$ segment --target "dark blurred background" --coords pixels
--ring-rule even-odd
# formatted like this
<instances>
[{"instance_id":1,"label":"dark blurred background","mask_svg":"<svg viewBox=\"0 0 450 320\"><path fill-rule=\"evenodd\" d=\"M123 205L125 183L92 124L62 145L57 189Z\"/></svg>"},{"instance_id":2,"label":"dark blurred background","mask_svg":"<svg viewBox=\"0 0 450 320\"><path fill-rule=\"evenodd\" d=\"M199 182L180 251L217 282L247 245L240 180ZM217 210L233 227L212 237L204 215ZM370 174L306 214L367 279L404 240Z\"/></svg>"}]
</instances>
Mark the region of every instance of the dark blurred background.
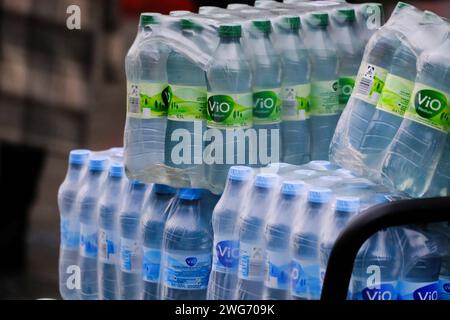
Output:
<instances>
[{"instance_id":1,"label":"dark blurred background","mask_svg":"<svg viewBox=\"0 0 450 320\"><path fill-rule=\"evenodd\" d=\"M59 298L58 285L59 217L56 199L57 189L65 177L67 154L71 149L83 147L98 150L122 145L122 133L125 117L125 92L124 57L135 36L139 13L145 11L167 13L173 10L196 10L199 5L212 5L224 7L229 3L253 3L253 1L145 0L0 0L0 191L2 203L0 226L0 299L20 299ZM412 0L408 2L422 9L427 9L446 17L450 18L450 0L424 1ZM67 9L71 5L78 5L81 10L81 30L70 30L66 27ZM398 1L378 1L384 3L387 17ZM355 3L365 1L349 1Z\"/></svg>"}]
</instances>

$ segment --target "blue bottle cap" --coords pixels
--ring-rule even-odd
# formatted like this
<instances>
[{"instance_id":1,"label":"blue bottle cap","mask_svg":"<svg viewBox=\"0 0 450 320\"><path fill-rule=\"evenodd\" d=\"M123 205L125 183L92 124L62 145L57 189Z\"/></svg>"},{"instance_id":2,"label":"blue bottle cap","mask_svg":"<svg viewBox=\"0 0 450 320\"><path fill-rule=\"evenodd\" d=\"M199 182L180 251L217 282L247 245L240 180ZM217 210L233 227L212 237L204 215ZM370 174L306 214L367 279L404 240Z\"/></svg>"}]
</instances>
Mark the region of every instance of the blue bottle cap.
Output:
<instances>
[{"instance_id":1,"label":"blue bottle cap","mask_svg":"<svg viewBox=\"0 0 450 320\"><path fill-rule=\"evenodd\" d=\"M336 200L336 211L345 212L358 212L360 208L360 199L357 197L337 197Z\"/></svg>"},{"instance_id":2,"label":"blue bottle cap","mask_svg":"<svg viewBox=\"0 0 450 320\"><path fill-rule=\"evenodd\" d=\"M272 188L275 184L277 182L278 176L274 174L259 174L256 176L255 185L256 187L265 188Z\"/></svg>"},{"instance_id":3,"label":"blue bottle cap","mask_svg":"<svg viewBox=\"0 0 450 320\"><path fill-rule=\"evenodd\" d=\"M281 193L285 195L289 195L296 196L301 194L304 189L305 185L306 184L302 181L284 181L282 185Z\"/></svg>"},{"instance_id":4,"label":"blue bottle cap","mask_svg":"<svg viewBox=\"0 0 450 320\"><path fill-rule=\"evenodd\" d=\"M176 192L177 190L173 188L166 185L159 184L155 184L153 188L153 190L155 193L162 194L176 194Z\"/></svg>"},{"instance_id":5,"label":"blue bottle cap","mask_svg":"<svg viewBox=\"0 0 450 320\"><path fill-rule=\"evenodd\" d=\"M317 173L313 170L300 169L302 170L298 170L294 171L295 174L300 175L306 176L308 177L313 176Z\"/></svg>"},{"instance_id":6,"label":"blue bottle cap","mask_svg":"<svg viewBox=\"0 0 450 320\"><path fill-rule=\"evenodd\" d=\"M110 168L109 173L110 176L113 177L123 177L124 173L124 165L120 163L113 163Z\"/></svg>"},{"instance_id":7,"label":"blue bottle cap","mask_svg":"<svg viewBox=\"0 0 450 320\"><path fill-rule=\"evenodd\" d=\"M201 199L202 195L202 190L200 189L195 189L183 188L179 190L177 198L178 197L179 199L188 200L197 200Z\"/></svg>"},{"instance_id":8,"label":"blue bottle cap","mask_svg":"<svg viewBox=\"0 0 450 320\"><path fill-rule=\"evenodd\" d=\"M314 188L309 191L308 200L309 202L316 203L320 203L322 204L327 203L331 200L332 190L327 188Z\"/></svg>"},{"instance_id":9,"label":"blue bottle cap","mask_svg":"<svg viewBox=\"0 0 450 320\"><path fill-rule=\"evenodd\" d=\"M82 149L78 150L74 150L70 152L69 159L69 164L80 165L81 165L85 164L91 153L91 151Z\"/></svg>"},{"instance_id":10,"label":"blue bottle cap","mask_svg":"<svg viewBox=\"0 0 450 320\"><path fill-rule=\"evenodd\" d=\"M249 180L251 176L253 171L250 167L242 166L234 166L230 168L229 174L229 178L230 180L239 181L245 181Z\"/></svg>"},{"instance_id":11,"label":"blue bottle cap","mask_svg":"<svg viewBox=\"0 0 450 320\"><path fill-rule=\"evenodd\" d=\"M98 156L90 159L89 165L89 169L92 171L101 171L105 170L107 162L107 158L105 157Z\"/></svg>"},{"instance_id":12,"label":"blue bottle cap","mask_svg":"<svg viewBox=\"0 0 450 320\"><path fill-rule=\"evenodd\" d=\"M143 182L139 180L131 180L130 183L131 186L134 187L139 187L147 185Z\"/></svg>"}]
</instances>

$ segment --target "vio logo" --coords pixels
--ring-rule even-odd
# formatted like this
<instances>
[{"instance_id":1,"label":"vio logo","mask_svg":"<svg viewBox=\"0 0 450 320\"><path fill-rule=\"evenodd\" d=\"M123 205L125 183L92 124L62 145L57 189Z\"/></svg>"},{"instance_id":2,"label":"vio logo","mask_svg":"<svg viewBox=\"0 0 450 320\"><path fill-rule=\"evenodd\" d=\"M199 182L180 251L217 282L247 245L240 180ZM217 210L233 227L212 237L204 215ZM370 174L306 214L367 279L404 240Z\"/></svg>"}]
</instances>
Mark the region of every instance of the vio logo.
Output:
<instances>
[{"instance_id":1,"label":"vio logo","mask_svg":"<svg viewBox=\"0 0 450 320\"><path fill-rule=\"evenodd\" d=\"M416 94L415 101L415 107L417 112L420 116L428 119L433 117L437 115L442 112L447 105L447 98L442 93L432 90L421 90Z\"/></svg>"},{"instance_id":2,"label":"vio logo","mask_svg":"<svg viewBox=\"0 0 450 320\"><path fill-rule=\"evenodd\" d=\"M216 95L218 96L213 96L208 99L208 105L207 109L208 113L212 119L216 122L222 122L228 118L231 114L234 108L234 102L231 97L220 95Z\"/></svg>"},{"instance_id":3,"label":"vio logo","mask_svg":"<svg viewBox=\"0 0 450 320\"><path fill-rule=\"evenodd\" d=\"M232 241L226 240L228 241L222 241L218 243L217 242L216 249L217 257L221 264L226 267L230 268L237 267L238 263L239 253L239 243L236 241Z\"/></svg>"},{"instance_id":4,"label":"vio logo","mask_svg":"<svg viewBox=\"0 0 450 320\"><path fill-rule=\"evenodd\" d=\"M437 284L430 284L430 285L420 288L415 291L414 290L413 296L414 300L419 300L423 301L430 300L438 300L438 291Z\"/></svg>"},{"instance_id":5,"label":"vio logo","mask_svg":"<svg viewBox=\"0 0 450 320\"><path fill-rule=\"evenodd\" d=\"M186 257L186 261L185 259L187 265L191 267L192 267L196 265L198 261L196 257L188 257L187 259Z\"/></svg>"}]
</instances>

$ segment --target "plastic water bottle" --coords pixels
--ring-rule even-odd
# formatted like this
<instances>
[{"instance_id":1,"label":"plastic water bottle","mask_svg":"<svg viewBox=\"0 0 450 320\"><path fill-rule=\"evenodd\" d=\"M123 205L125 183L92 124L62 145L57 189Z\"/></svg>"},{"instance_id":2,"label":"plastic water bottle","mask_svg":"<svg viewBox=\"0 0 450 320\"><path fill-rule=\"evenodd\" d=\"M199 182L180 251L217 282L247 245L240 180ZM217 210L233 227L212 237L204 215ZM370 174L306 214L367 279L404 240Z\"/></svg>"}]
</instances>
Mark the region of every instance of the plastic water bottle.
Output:
<instances>
[{"instance_id":1,"label":"plastic water bottle","mask_svg":"<svg viewBox=\"0 0 450 320\"><path fill-rule=\"evenodd\" d=\"M392 15L385 28L376 33L370 40L366 48L363 62L359 70L352 99L349 102L349 107L351 106L349 118L349 127L353 129L348 131L349 139L350 144L357 150L360 150L361 144L367 127L373 116L387 77L390 66L395 52L400 45L400 40L401 36L398 31L399 26L405 29L401 24L410 23L411 15L416 9L410 5L400 2L397 6Z\"/></svg>"},{"instance_id":2,"label":"plastic water bottle","mask_svg":"<svg viewBox=\"0 0 450 320\"><path fill-rule=\"evenodd\" d=\"M338 77L339 75L339 101L340 111L344 110L353 91L357 74L361 63L365 45L358 36L358 26L356 20L356 14L354 8L342 8L334 11L332 16L334 24L333 33L333 39L336 45L339 62Z\"/></svg>"},{"instance_id":3,"label":"plastic water bottle","mask_svg":"<svg viewBox=\"0 0 450 320\"><path fill-rule=\"evenodd\" d=\"M146 41L153 28L158 27L160 15L146 13L141 15L138 35L126 58L126 71L128 86L127 122L125 132L125 144L126 148L125 159L126 169L130 177L142 179L152 174L149 170L151 166L164 163L164 148L167 117L167 107L170 96L168 89L166 72L167 48L163 45L155 46L154 42Z\"/></svg>"},{"instance_id":4,"label":"plastic water bottle","mask_svg":"<svg viewBox=\"0 0 450 320\"><path fill-rule=\"evenodd\" d=\"M254 129L256 130L258 138L258 165L263 166L273 162L279 162L281 151L280 129L281 119L281 109L282 103L280 95L281 91L281 61L270 38L272 31L272 25L270 20L252 20L247 41L248 50L251 57L251 64L253 72L253 113Z\"/></svg>"},{"instance_id":5,"label":"plastic water bottle","mask_svg":"<svg viewBox=\"0 0 450 320\"><path fill-rule=\"evenodd\" d=\"M238 158L238 150L244 150L246 155L250 149L246 143L242 149L241 144L246 142L242 135L242 129L250 128L253 123L253 115L252 76L250 64L246 58L241 43L242 29L240 25L226 24L219 27L220 42L207 71L208 102L207 111L208 128L219 130L215 133L225 140L218 143L212 143L206 146L205 150L207 169L207 174L210 190L219 189L224 185L230 167L234 164L242 164L251 162L246 156ZM226 160L227 150L233 150L235 154L230 154L233 164ZM215 150L215 154L222 154L224 159L218 159L211 153ZM211 134L217 130L210 130ZM211 141L214 137L207 137Z\"/></svg>"},{"instance_id":6,"label":"plastic water bottle","mask_svg":"<svg viewBox=\"0 0 450 320\"><path fill-rule=\"evenodd\" d=\"M362 43L367 43L374 33L384 24L385 18L383 5L380 3L365 3L360 6L357 10L357 20L359 28L359 37Z\"/></svg>"},{"instance_id":7,"label":"plastic water bottle","mask_svg":"<svg viewBox=\"0 0 450 320\"><path fill-rule=\"evenodd\" d=\"M247 193L248 185L249 181L252 177L252 168L240 166L230 167L227 185L221 198L213 212L212 222L214 231L213 264L208 285L207 300L231 300L235 298L235 290L237 283L237 277L239 257L239 227L238 229L239 215L243 205L241 201L237 201L234 199L242 199L242 196Z\"/></svg>"},{"instance_id":8,"label":"plastic water bottle","mask_svg":"<svg viewBox=\"0 0 450 320\"><path fill-rule=\"evenodd\" d=\"M312 67L311 82L311 135L312 139L311 152L311 158L314 160L328 160L329 147L340 115L338 95L338 62L337 53L328 31L329 21L329 15L326 13L320 13L311 13L306 20L308 26L306 43L308 47L311 59Z\"/></svg>"},{"instance_id":9,"label":"plastic water bottle","mask_svg":"<svg viewBox=\"0 0 450 320\"><path fill-rule=\"evenodd\" d=\"M113 163L109 170L109 175L105 183L104 191L99 200L98 229L98 268L99 290L99 300L117 300L119 296L118 279L118 271L117 267L119 260L118 254L119 250L118 217L121 203L124 184L124 168L123 164Z\"/></svg>"},{"instance_id":10,"label":"plastic water bottle","mask_svg":"<svg viewBox=\"0 0 450 320\"><path fill-rule=\"evenodd\" d=\"M189 177L191 184L198 184L200 180L204 179L203 164L203 133L206 126L206 114L207 92L205 74L203 70L183 54L173 50L168 56L167 65L167 74L168 80L171 90L171 99L168 111L165 151L165 162L167 166L182 170L180 173L184 177ZM184 18L179 20L177 24L180 29L181 35L188 41L196 43L200 48L202 44L200 40L202 30L202 26L191 19ZM185 146L181 151L178 146L181 141L189 141L187 151ZM179 134L180 130L186 134Z\"/></svg>"},{"instance_id":11,"label":"plastic water bottle","mask_svg":"<svg viewBox=\"0 0 450 320\"><path fill-rule=\"evenodd\" d=\"M423 301L430 300L438 300L438 287L441 264L441 259L437 244L430 236L417 228L403 228L400 235L404 257L402 271L402 275L398 285L399 300L419 300Z\"/></svg>"},{"instance_id":12,"label":"plastic water bottle","mask_svg":"<svg viewBox=\"0 0 450 320\"><path fill-rule=\"evenodd\" d=\"M76 209L76 201L78 192L81 184L85 166L91 152L87 150L75 150L70 152L69 161L69 167L64 181L60 187L58 193L58 203L61 219L61 240L59 262L59 277L60 281L59 288L61 296L66 300L75 300L79 299L78 282L72 277L76 272L76 268L78 264L78 259L80 235L79 215Z\"/></svg>"},{"instance_id":13,"label":"plastic water bottle","mask_svg":"<svg viewBox=\"0 0 450 320\"><path fill-rule=\"evenodd\" d=\"M175 189L164 185L155 184L150 195L146 201L144 208L144 215L142 219L143 245L143 264L143 299L146 300L157 300L159 297L160 273L161 253L164 229L169 212L173 205L173 201L176 191Z\"/></svg>"},{"instance_id":14,"label":"plastic water bottle","mask_svg":"<svg viewBox=\"0 0 450 320\"><path fill-rule=\"evenodd\" d=\"M304 164L310 162L310 146L311 142L310 129L310 103L309 99L311 87L310 82L310 62L307 50L300 34L301 22L299 16L287 16L282 18L282 22L277 25L276 46L280 53L282 64L282 87L281 91L282 107L282 122L281 126L282 142L282 161L296 165Z\"/></svg>"},{"instance_id":15,"label":"plastic water bottle","mask_svg":"<svg viewBox=\"0 0 450 320\"><path fill-rule=\"evenodd\" d=\"M264 230L266 222L266 217L269 212L275 187L277 183L278 177L273 174L260 174L256 176L254 185L248 200L242 213L240 219L239 235L240 247L237 290L236 299L241 300L260 300L263 294L264 284L265 252L265 248Z\"/></svg>"},{"instance_id":16,"label":"plastic water bottle","mask_svg":"<svg viewBox=\"0 0 450 320\"><path fill-rule=\"evenodd\" d=\"M400 245L398 234L396 229L388 229L379 232L366 241L360 250L355 260L350 289L352 296L352 300L398 300L397 285L400 275L402 264L402 251Z\"/></svg>"},{"instance_id":17,"label":"plastic water bottle","mask_svg":"<svg viewBox=\"0 0 450 320\"><path fill-rule=\"evenodd\" d=\"M417 56L425 49L432 48L441 43L442 39L440 29L442 29L443 22L441 18L430 12L425 12L420 20L412 20L410 28L404 33L409 41L403 39L394 54L390 68L375 112L364 135L360 151L364 155L365 165L376 174L379 173L382 160L383 160L388 147L398 130L403 120L403 116L408 108L414 88L414 83L416 78Z\"/></svg>"},{"instance_id":18,"label":"plastic water bottle","mask_svg":"<svg viewBox=\"0 0 450 320\"><path fill-rule=\"evenodd\" d=\"M341 232L347 225L351 218L359 212L360 208L360 199L357 197L336 197L334 213L330 216L326 217L327 218L320 236L320 269L321 283L323 282L327 268L330 255L336 241Z\"/></svg>"},{"instance_id":19,"label":"plastic water bottle","mask_svg":"<svg viewBox=\"0 0 450 320\"><path fill-rule=\"evenodd\" d=\"M142 297L141 292L142 274L141 239L140 229L141 223L141 216L147 185L137 180L130 181L123 202L123 204L119 218L120 236L120 274L119 291L121 300L138 300Z\"/></svg>"},{"instance_id":20,"label":"plastic water bottle","mask_svg":"<svg viewBox=\"0 0 450 320\"><path fill-rule=\"evenodd\" d=\"M178 200L166 224L164 231L162 261L162 279L161 296L163 300L204 300L206 297L208 282L211 269L212 236L209 224L202 219L199 202L201 198L201 190L197 189L181 189L177 196Z\"/></svg>"},{"instance_id":21,"label":"plastic water bottle","mask_svg":"<svg viewBox=\"0 0 450 320\"><path fill-rule=\"evenodd\" d=\"M305 183L300 181L285 181L282 185L280 194L277 202L273 209L274 211L269 216L265 231L266 251L266 268L265 273L264 300L286 300L290 298L289 291L291 271L291 261L289 245L291 235L292 225L300 210L302 202L302 197L305 187Z\"/></svg>"},{"instance_id":22,"label":"plastic water bottle","mask_svg":"<svg viewBox=\"0 0 450 320\"><path fill-rule=\"evenodd\" d=\"M427 225L426 229L429 234L438 245L438 248L441 259L441 266L439 278L439 296L438 294L439 300L450 300L450 222L445 222L441 223L436 223L429 225Z\"/></svg>"},{"instance_id":23,"label":"plastic water bottle","mask_svg":"<svg viewBox=\"0 0 450 320\"><path fill-rule=\"evenodd\" d=\"M392 185L398 190L406 193L411 196L419 197L423 195L429 187L438 163L445 147L450 125L450 108L448 102L450 98L450 58L448 54L450 47L450 32L445 42L439 47L422 55L419 62L419 72L416 79L416 83L409 106L405 113L401 127L394 138L387 153L381 170L386 183Z\"/></svg>"},{"instance_id":24,"label":"plastic water bottle","mask_svg":"<svg viewBox=\"0 0 450 320\"><path fill-rule=\"evenodd\" d=\"M435 171L435 173L430 186L426 194L427 197L435 197L439 196L444 197L450 195L450 137L447 137L446 145L443 153Z\"/></svg>"},{"instance_id":25,"label":"plastic water bottle","mask_svg":"<svg viewBox=\"0 0 450 320\"><path fill-rule=\"evenodd\" d=\"M319 244L321 232L321 227L329 207L332 195L332 190L325 188L312 188L308 194L308 201L306 210L299 218L293 231L293 235L291 241L292 267L291 280L291 295L293 299L304 300L316 300L320 299L321 289L321 276L320 265Z\"/></svg>"},{"instance_id":26,"label":"plastic water bottle","mask_svg":"<svg viewBox=\"0 0 450 320\"><path fill-rule=\"evenodd\" d=\"M198 8L198 13L202 15L217 14L224 13L227 11L224 9L219 7L213 6L202 6Z\"/></svg>"},{"instance_id":27,"label":"plastic water bottle","mask_svg":"<svg viewBox=\"0 0 450 320\"><path fill-rule=\"evenodd\" d=\"M80 191L79 202L80 226L80 250L79 263L81 278L81 287L80 294L81 300L98 300L98 274L97 270L98 246L98 227L97 212L99 199L102 191L102 186L105 170L107 170L107 158L103 157L92 157L89 162L88 172L86 178L86 183Z\"/></svg>"}]
</instances>

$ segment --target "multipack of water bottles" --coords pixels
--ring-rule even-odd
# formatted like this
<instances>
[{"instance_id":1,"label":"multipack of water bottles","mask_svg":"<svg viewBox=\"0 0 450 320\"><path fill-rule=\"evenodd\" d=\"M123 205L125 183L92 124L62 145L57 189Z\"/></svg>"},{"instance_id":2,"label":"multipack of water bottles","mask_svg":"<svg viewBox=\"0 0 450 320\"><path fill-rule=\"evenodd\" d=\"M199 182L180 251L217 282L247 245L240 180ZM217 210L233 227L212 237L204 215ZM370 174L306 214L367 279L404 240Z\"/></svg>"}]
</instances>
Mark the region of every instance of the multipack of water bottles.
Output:
<instances>
[{"instance_id":1,"label":"multipack of water bottles","mask_svg":"<svg viewBox=\"0 0 450 320\"><path fill-rule=\"evenodd\" d=\"M366 48L362 64L359 70L355 88L341 118L331 145L331 160L355 172L415 197L450 196L450 190L450 38L450 25L449 21L429 11L421 11L410 5L400 2L388 22L373 35Z\"/></svg>"},{"instance_id":2,"label":"multipack of water bottles","mask_svg":"<svg viewBox=\"0 0 450 320\"><path fill-rule=\"evenodd\" d=\"M405 198L403 194L392 194L384 187L365 179L356 177L348 171L325 161L314 161L302 166L275 164L259 169L236 165L230 169L224 193L220 199L206 190L196 189L176 189L160 184L147 185L139 181L126 179L120 148L94 154L86 150L71 151L67 176L59 191L58 199L61 216L60 279L60 292L64 299L102 300L196 300L319 299L329 256L338 235L358 213L375 205ZM449 298L450 274L450 225L441 224L425 228L406 227L386 230L378 233L364 244L356 259L348 298L358 300L433 300Z\"/></svg>"},{"instance_id":3,"label":"multipack of water bottles","mask_svg":"<svg viewBox=\"0 0 450 320\"><path fill-rule=\"evenodd\" d=\"M382 5L376 3L353 5L340 1L289 2L257 1L255 7L233 4L227 9L212 7L201 7L198 14L185 11L173 11L170 16L152 13L142 13L137 36L126 57L127 91L127 121L125 131L125 163L127 174L131 178L179 187L206 188L219 195L223 190L229 168L234 165L262 166L280 161L299 165L315 160L328 160L329 146L339 118L351 94L367 41L383 21Z\"/></svg>"}]
</instances>

